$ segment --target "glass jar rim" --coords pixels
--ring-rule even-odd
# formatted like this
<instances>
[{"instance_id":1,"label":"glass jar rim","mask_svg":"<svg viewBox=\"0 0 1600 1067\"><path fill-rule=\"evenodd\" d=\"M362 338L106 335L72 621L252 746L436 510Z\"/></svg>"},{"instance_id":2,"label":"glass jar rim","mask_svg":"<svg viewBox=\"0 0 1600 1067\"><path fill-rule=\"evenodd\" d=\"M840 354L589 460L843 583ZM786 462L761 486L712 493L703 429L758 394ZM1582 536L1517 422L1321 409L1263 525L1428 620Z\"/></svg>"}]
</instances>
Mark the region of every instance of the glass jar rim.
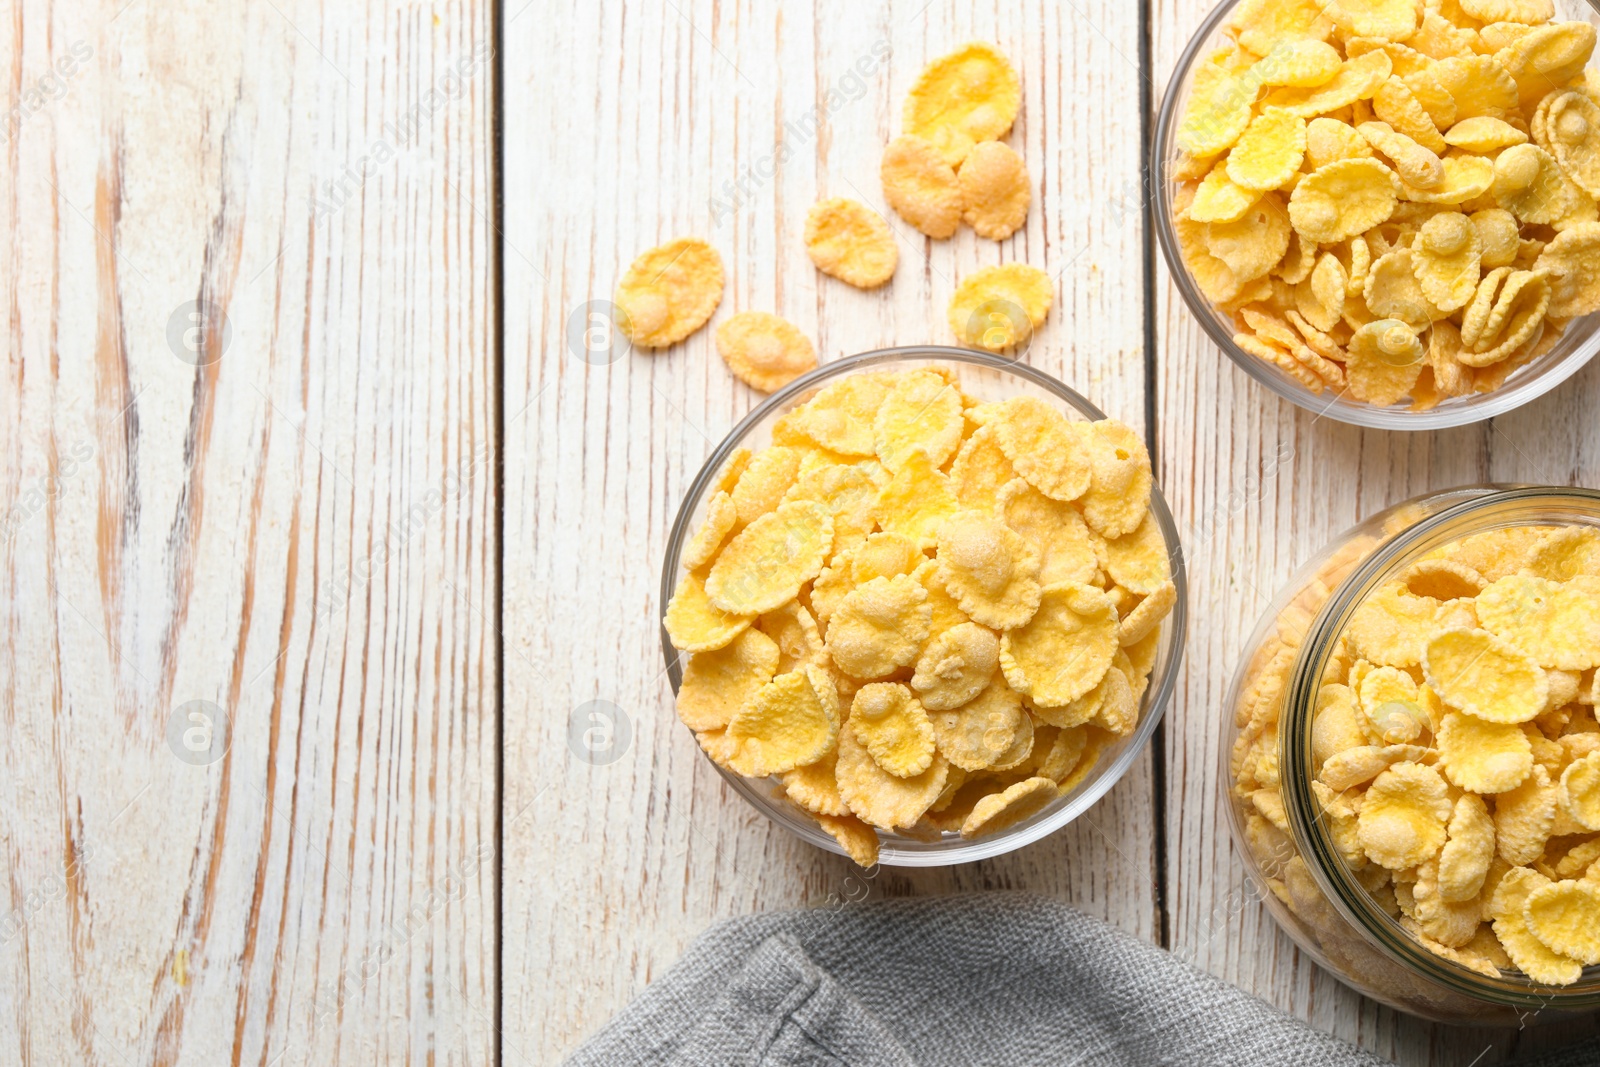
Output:
<instances>
[{"instance_id":1,"label":"glass jar rim","mask_svg":"<svg viewBox=\"0 0 1600 1067\"><path fill-rule=\"evenodd\" d=\"M1494 979L1443 959L1419 944L1363 887L1340 854L1311 789L1310 726L1324 672L1350 617L1375 589L1418 554L1451 539L1507 526L1560 524L1561 519L1538 520L1537 509L1565 505L1589 512L1600 529L1600 491L1578 487L1487 485L1426 494L1388 510L1385 515L1417 503L1460 494L1471 494L1412 524L1382 544L1341 582L1309 625L1286 687L1279 733L1283 795L1287 815L1310 872L1322 893L1345 919L1375 949L1397 963L1458 993L1497 1005L1530 1010L1582 1011L1600 1007L1600 967L1586 968L1582 987L1549 987L1515 973ZM1487 510L1509 507L1508 521L1476 525Z\"/></svg>"}]
</instances>

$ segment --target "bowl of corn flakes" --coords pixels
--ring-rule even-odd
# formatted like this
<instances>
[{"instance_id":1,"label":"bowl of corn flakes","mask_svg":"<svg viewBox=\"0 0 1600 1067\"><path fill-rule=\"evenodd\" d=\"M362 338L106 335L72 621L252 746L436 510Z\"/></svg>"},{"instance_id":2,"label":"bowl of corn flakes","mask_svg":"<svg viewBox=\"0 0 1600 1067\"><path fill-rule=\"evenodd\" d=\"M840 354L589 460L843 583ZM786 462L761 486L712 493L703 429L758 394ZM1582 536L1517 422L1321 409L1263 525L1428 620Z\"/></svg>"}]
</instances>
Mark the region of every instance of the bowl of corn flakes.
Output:
<instances>
[{"instance_id":1,"label":"bowl of corn flakes","mask_svg":"<svg viewBox=\"0 0 1600 1067\"><path fill-rule=\"evenodd\" d=\"M1576 373L1600 347L1600 68L1594 66L1596 7L1577 0L1235 0L1211 11L1178 62L1160 109L1152 148L1157 234L1174 281L1207 334L1237 364L1271 391L1303 407L1351 423L1385 428L1432 429L1478 421L1528 403Z\"/></svg>"},{"instance_id":2,"label":"bowl of corn flakes","mask_svg":"<svg viewBox=\"0 0 1600 1067\"><path fill-rule=\"evenodd\" d=\"M1186 594L1181 546L1140 436L1044 372L988 353L928 346L869 352L831 362L775 393L747 416L712 453L690 487L668 541L661 586L663 652L679 718L732 789L774 821L807 841L866 865L939 866L988 858L1031 843L1072 821L1108 791L1144 749L1170 699L1182 650Z\"/></svg>"},{"instance_id":3,"label":"bowl of corn flakes","mask_svg":"<svg viewBox=\"0 0 1600 1067\"><path fill-rule=\"evenodd\" d=\"M1269 911L1300 947L1347 984L1400 1010L1446 1022L1520 1025L1600 1008L1600 725L1596 721L1596 668L1600 666L1600 492L1578 488L1479 486L1431 494L1384 511L1336 538L1287 582L1248 641L1227 698L1221 777L1238 853Z\"/></svg>"}]
</instances>

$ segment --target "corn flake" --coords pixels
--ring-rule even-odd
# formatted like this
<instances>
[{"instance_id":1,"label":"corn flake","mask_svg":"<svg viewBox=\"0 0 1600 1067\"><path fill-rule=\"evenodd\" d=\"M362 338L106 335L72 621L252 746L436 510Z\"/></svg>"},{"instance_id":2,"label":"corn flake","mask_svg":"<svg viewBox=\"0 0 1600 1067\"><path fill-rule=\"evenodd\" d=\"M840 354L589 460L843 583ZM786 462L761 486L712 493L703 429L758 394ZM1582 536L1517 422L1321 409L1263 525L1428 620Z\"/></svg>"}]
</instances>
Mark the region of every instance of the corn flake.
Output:
<instances>
[{"instance_id":1,"label":"corn flake","mask_svg":"<svg viewBox=\"0 0 1600 1067\"><path fill-rule=\"evenodd\" d=\"M818 814L816 818L820 826L836 841L847 856L861 868L870 868L878 864L879 842L876 832L866 823L851 815Z\"/></svg>"},{"instance_id":2,"label":"corn flake","mask_svg":"<svg viewBox=\"0 0 1600 1067\"><path fill-rule=\"evenodd\" d=\"M1416 383L1425 363L1426 353L1412 325L1399 319L1389 318L1367 323L1355 331L1349 344L1346 371L1351 393L1356 399L1378 405L1394 404L1408 395Z\"/></svg>"},{"instance_id":3,"label":"corn flake","mask_svg":"<svg viewBox=\"0 0 1600 1067\"><path fill-rule=\"evenodd\" d=\"M694 731L717 730L727 727L734 714L754 698L757 692L774 678L780 665L779 647L771 638L754 629L746 629L721 649L693 654L684 670L676 705L680 719Z\"/></svg>"},{"instance_id":4,"label":"corn flake","mask_svg":"<svg viewBox=\"0 0 1600 1067\"><path fill-rule=\"evenodd\" d=\"M943 377L931 371L919 370L905 373L887 393L874 418L874 447L879 460L890 473L898 472L916 451L924 454L933 467L942 467L960 445L964 422L960 392Z\"/></svg>"},{"instance_id":5,"label":"corn flake","mask_svg":"<svg viewBox=\"0 0 1600 1067\"><path fill-rule=\"evenodd\" d=\"M819 270L858 288L871 289L885 284L894 274L898 261L898 251L890 228L881 216L861 202L845 198L819 200L808 212L804 241L810 258Z\"/></svg>"},{"instance_id":6,"label":"corn flake","mask_svg":"<svg viewBox=\"0 0 1600 1067\"><path fill-rule=\"evenodd\" d=\"M1038 706L1063 706L1091 691L1103 678L1117 648L1117 618L1109 598L1100 589L1077 583L1062 583L1043 590L1036 611L1024 625L1004 632L1001 641L1000 667L1011 686Z\"/></svg>"},{"instance_id":7,"label":"corn flake","mask_svg":"<svg viewBox=\"0 0 1600 1067\"><path fill-rule=\"evenodd\" d=\"M914 661L930 630L931 614L925 589L909 574L890 577L877 577L847 593L832 613L827 624L826 647L834 663L847 674L860 679L880 678Z\"/></svg>"},{"instance_id":8,"label":"corn flake","mask_svg":"<svg viewBox=\"0 0 1600 1067\"><path fill-rule=\"evenodd\" d=\"M1125 424L1113 419L1104 419L1085 425L1084 441L1088 448L1092 475L1089 487L1079 500L1085 520L1095 531L1108 538L1117 538L1133 532L1143 520L1149 506L1152 483L1152 471L1148 452L1141 437Z\"/></svg>"},{"instance_id":9,"label":"corn flake","mask_svg":"<svg viewBox=\"0 0 1600 1067\"><path fill-rule=\"evenodd\" d=\"M1390 870L1400 870L1416 866L1434 857L1444 845L1447 837L1446 824L1453 811L1446 784L1433 768L1414 762L1406 762L1389 767L1376 778L1368 789L1359 814L1359 841L1371 860Z\"/></svg>"},{"instance_id":10,"label":"corn flake","mask_svg":"<svg viewBox=\"0 0 1600 1067\"><path fill-rule=\"evenodd\" d=\"M1011 127L1021 103L1020 79L1008 60L994 46L976 41L932 62L921 74L906 98L902 120L904 131L932 142L943 160L952 167L960 164L977 143L1001 139Z\"/></svg>"},{"instance_id":11,"label":"corn flake","mask_svg":"<svg viewBox=\"0 0 1600 1067\"><path fill-rule=\"evenodd\" d=\"M835 758L825 758L815 763L799 767L783 773L780 777L789 800L814 814L838 817L848 816L848 809L839 793L835 770Z\"/></svg>"},{"instance_id":12,"label":"corn flake","mask_svg":"<svg viewBox=\"0 0 1600 1067\"><path fill-rule=\"evenodd\" d=\"M938 239L950 237L958 228L962 214L962 193L953 165L945 160L934 144L917 136L904 135L893 140L885 149L880 162L880 177L886 202L906 221L926 236Z\"/></svg>"},{"instance_id":13,"label":"corn flake","mask_svg":"<svg viewBox=\"0 0 1600 1067\"><path fill-rule=\"evenodd\" d=\"M724 286L721 258L709 244L699 238L680 238L642 253L631 265L616 289L613 299L620 312L618 326L635 344L649 348L667 347L682 340L704 325L720 302Z\"/></svg>"},{"instance_id":14,"label":"corn flake","mask_svg":"<svg viewBox=\"0 0 1600 1067\"><path fill-rule=\"evenodd\" d=\"M714 560L738 521L738 511L727 491L717 491L707 502L706 515L702 525L684 547L681 558L684 568L693 571L698 571Z\"/></svg>"},{"instance_id":15,"label":"corn flake","mask_svg":"<svg viewBox=\"0 0 1600 1067\"><path fill-rule=\"evenodd\" d=\"M955 708L933 711L930 715L939 751L955 766L967 771L985 770L1005 761L1022 733L1027 717L1018 694L1007 685L1003 678L994 677L978 696Z\"/></svg>"},{"instance_id":16,"label":"corn flake","mask_svg":"<svg viewBox=\"0 0 1600 1067\"><path fill-rule=\"evenodd\" d=\"M1543 667L1581 671L1600 664L1600 590L1581 578L1563 584L1528 574L1506 576L1488 585L1476 600L1476 610L1482 627L1508 642Z\"/></svg>"},{"instance_id":17,"label":"corn flake","mask_svg":"<svg viewBox=\"0 0 1600 1067\"><path fill-rule=\"evenodd\" d=\"M1553 831L1558 802L1559 785L1553 785L1545 767L1536 763L1530 776L1518 787L1497 796L1494 815L1498 853L1509 865L1520 866L1533 862L1542 856Z\"/></svg>"},{"instance_id":18,"label":"corn flake","mask_svg":"<svg viewBox=\"0 0 1600 1067\"><path fill-rule=\"evenodd\" d=\"M1441 768L1452 783L1471 792L1486 795L1506 793L1520 786L1532 774L1534 765L1531 745L1527 736L1516 724L1487 722L1474 716L1452 711L1445 714L1437 736Z\"/></svg>"},{"instance_id":19,"label":"corn flake","mask_svg":"<svg viewBox=\"0 0 1600 1067\"><path fill-rule=\"evenodd\" d=\"M889 774L879 766L853 729L846 729L839 732L837 762L835 771L841 796L852 813L866 823L885 829L908 828L914 825L939 797L944 789L950 770L950 764L936 752L926 770L915 776L904 778Z\"/></svg>"},{"instance_id":20,"label":"corn flake","mask_svg":"<svg viewBox=\"0 0 1600 1067\"><path fill-rule=\"evenodd\" d=\"M1550 880L1527 867L1516 867L1507 873L1496 889L1491 907L1494 919L1494 933L1516 967L1534 981L1551 986L1571 986L1582 977L1582 965L1575 960L1552 950L1532 933L1527 922L1527 905L1534 893L1551 885Z\"/></svg>"},{"instance_id":21,"label":"corn flake","mask_svg":"<svg viewBox=\"0 0 1600 1067\"><path fill-rule=\"evenodd\" d=\"M820 573L825 552L832 546L833 520L827 509L809 500L780 504L774 511L763 515L735 535L718 556L705 580L704 591L712 608L734 614L754 615L774 609L796 597L802 585Z\"/></svg>"},{"instance_id":22,"label":"corn flake","mask_svg":"<svg viewBox=\"0 0 1600 1067\"><path fill-rule=\"evenodd\" d=\"M947 319L958 340L969 347L1000 353L1025 343L1045 321L1053 301L1050 277L1036 267L1014 263L983 268L963 278L952 297L947 310Z\"/></svg>"},{"instance_id":23,"label":"corn flake","mask_svg":"<svg viewBox=\"0 0 1600 1067\"><path fill-rule=\"evenodd\" d=\"M1232 222L1241 218L1260 198L1259 192L1239 186L1229 179L1225 163L1218 163L1206 176L1197 188L1187 211L1187 217L1197 223Z\"/></svg>"},{"instance_id":24,"label":"corn flake","mask_svg":"<svg viewBox=\"0 0 1600 1067\"><path fill-rule=\"evenodd\" d=\"M765 312L743 311L725 320L716 330L715 341L719 353L735 377L761 392L772 392L818 366L815 350L809 339L794 325L775 315Z\"/></svg>"},{"instance_id":25,"label":"corn flake","mask_svg":"<svg viewBox=\"0 0 1600 1067\"><path fill-rule=\"evenodd\" d=\"M1040 600L1039 555L1032 545L994 516L972 511L961 511L948 518L940 529L938 540L939 581L958 602L963 612L975 621L995 629L1009 629L1028 622Z\"/></svg>"},{"instance_id":26,"label":"corn flake","mask_svg":"<svg viewBox=\"0 0 1600 1067\"><path fill-rule=\"evenodd\" d=\"M1469 793L1457 799L1447 830L1447 840L1439 856L1437 874L1439 899L1448 902L1474 902L1476 912L1476 903L1496 852L1493 821L1482 798Z\"/></svg>"},{"instance_id":27,"label":"corn flake","mask_svg":"<svg viewBox=\"0 0 1600 1067\"><path fill-rule=\"evenodd\" d=\"M1227 266L1234 278L1242 282L1262 277L1278 263L1288 250L1291 232L1289 219L1277 194L1265 193L1236 221L1207 224L1205 241L1208 252Z\"/></svg>"},{"instance_id":28,"label":"corn flake","mask_svg":"<svg viewBox=\"0 0 1600 1067\"><path fill-rule=\"evenodd\" d=\"M1305 119L1281 109L1269 107L1253 119L1227 157L1226 174L1233 184L1243 189L1261 192L1283 186L1299 168L1305 153L1307 135Z\"/></svg>"},{"instance_id":29,"label":"corn flake","mask_svg":"<svg viewBox=\"0 0 1600 1067\"><path fill-rule=\"evenodd\" d=\"M1591 751L1588 755L1573 761L1564 771L1561 777L1561 795L1564 808L1573 821L1586 830L1595 831L1600 830L1600 751Z\"/></svg>"},{"instance_id":30,"label":"corn flake","mask_svg":"<svg viewBox=\"0 0 1600 1067\"><path fill-rule=\"evenodd\" d=\"M935 753L934 732L924 708L905 686L893 683L872 683L863 686L854 694L848 725L882 770L898 778L910 778L925 772L931 765Z\"/></svg>"},{"instance_id":31,"label":"corn flake","mask_svg":"<svg viewBox=\"0 0 1600 1067\"><path fill-rule=\"evenodd\" d=\"M910 683L917 692L924 707L931 711L947 710L959 707L979 695L991 681L998 665L999 641L993 632L975 623L968 622L937 634L927 643L916 664L916 671Z\"/></svg>"},{"instance_id":32,"label":"corn flake","mask_svg":"<svg viewBox=\"0 0 1600 1067\"><path fill-rule=\"evenodd\" d=\"M1475 295L1483 246L1470 219L1458 212L1440 212L1423 224L1411 257L1416 278L1425 299L1432 307L1444 312L1453 311L1467 304Z\"/></svg>"},{"instance_id":33,"label":"corn flake","mask_svg":"<svg viewBox=\"0 0 1600 1067\"><path fill-rule=\"evenodd\" d=\"M1295 230L1307 240L1320 244L1333 244L1359 235L1383 222L1393 213L1400 189L1399 181L1391 170L1375 158L1340 159L1320 167L1298 183L1290 197L1288 208L1289 219Z\"/></svg>"},{"instance_id":34,"label":"corn flake","mask_svg":"<svg viewBox=\"0 0 1600 1067\"><path fill-rule=\"evenodd\" d=\"M1539 255L1534 268L1547 276L1551 287L1551 297L1547 310L1548 315L1563 317L1586 315L1600 309L1600 223L1582 223L1560 232Z\"/></svg>"},{"instance_id":35,"label":"corn flake","mask_svg":"<svg viewBox=\"0 0 1600 1067\"><path fill-rule=\"evenodd\" d=\"M833 748L839 734L838 700L834 687L826 672L814 667L781 675L760 688L752 698L732 715L725 735L730 748L727 764L739 774L757 778L780 773L818 761Z\"/></svg>"},{"instance_id":36,"label":"corn flake","mask_svg":"<svg viewBox=\"0 0 1600 1067\"><path fill-rule=\"evenodd\" d=\"M1600 885L1586 880L1574 880L1542 886L1530 892L1524 908L1524 916L1530 932L1551 951L1586 965L1600 964Z\"/></svg>"},{"instance_id":37,"label":"corn flake","mask_svg":"<svg viewBox=\"0 0 1600 1067\"><path fill-rule=\"evenodd\" d=\"M1010 827L1036 814L1059 796L1058 783L1047 777L1033 777L1008 787L1001 792L984 797L976 805L961 827L962 837L972 838Z\"/></svg>"},{"instance_id":38,"label":"corn flake","mask_svg":"<svg viewBox=\"0 0 1600 1067\"><path fill-rule=\"evenodd\" d=\"M683 578L665 611L664 624L675 647L680 651L707 652L725 647L750 626L756 612L740 613L727 611L712 604L708 597L706 584L698 575L690 574Z\"/></svg>"},{"instance_id":39,"label":"corn flake","mask_svg":"<svg viewBox=\"0 0 1600 1067\"><path fill-rule=\"evenodd\" d=\"M962 219L982 237L998 241L1010 236L1026 219L1031 197L1029 177L1022 157L1010 147L998 141L985 141L974 146L961 164L957 174L962 207Z\"/></svg>"},{"instance_id":40,"label":"corn flake","mask_svg":"<svg viewBox=\"0 0 1600 1067\"><path fill-rule=\"evenodd\" d=\"M1331 35L1333 25L1319 0L1243 0L1229 17L1227 28L1236 38L1241 46L1258 55L1267 56L1283 45L1298 45L1304 38L1323 42Z\"/></svg>"}]
</instances>

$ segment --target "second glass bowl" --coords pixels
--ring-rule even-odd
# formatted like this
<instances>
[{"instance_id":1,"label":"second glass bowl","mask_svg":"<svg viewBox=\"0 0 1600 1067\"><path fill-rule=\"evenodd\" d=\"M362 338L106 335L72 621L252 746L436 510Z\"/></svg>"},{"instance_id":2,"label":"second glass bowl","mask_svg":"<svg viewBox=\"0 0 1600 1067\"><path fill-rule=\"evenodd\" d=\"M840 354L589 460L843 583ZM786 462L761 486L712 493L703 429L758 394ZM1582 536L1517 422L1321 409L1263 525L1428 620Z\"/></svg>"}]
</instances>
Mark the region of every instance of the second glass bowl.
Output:
<instances>
[{"instance_id":1,"label":"second glass bowl","mask_svg":"<svg viewBox=\"0 0 1600 1067\"><path fill-rule=\"evenodd\" d=\"M1108 416L1055 378L1029 366L981 352L937 346L915 346L857 354L827 364L776 392L743 419L713 451L689 488L670 534L662 567L661 605L669 603L680 580L682 548L702 522L716 477L731 454L740 447L759 449L770 445L773 423L838 378L861 371L901 371L933 366L956 374L963 391L985 402L1025 395L1037 397L1076 420L1101 420ZM1067 825L1098 801L1127 771L1156 730L1175 687L1185 634L1186 578L1176 525L1158 487L1152 487L1150 509L1159 525L1167 550L1177 601L1161 628L1158 650L1133 733L1106 746L1093 770L1077 785L1031 817L992 834L971 839L952 833L925 837L879 830L879 863L890 866L936 867L987 859L1028 845ZM843 851L809 814L788 799L778 779L751 779L717 767L731 788L775 823L817 847L842 855ZM661 635L666 671L675 695L682 682L682 660L663 627Z\"/></svg>"}]
</instances>

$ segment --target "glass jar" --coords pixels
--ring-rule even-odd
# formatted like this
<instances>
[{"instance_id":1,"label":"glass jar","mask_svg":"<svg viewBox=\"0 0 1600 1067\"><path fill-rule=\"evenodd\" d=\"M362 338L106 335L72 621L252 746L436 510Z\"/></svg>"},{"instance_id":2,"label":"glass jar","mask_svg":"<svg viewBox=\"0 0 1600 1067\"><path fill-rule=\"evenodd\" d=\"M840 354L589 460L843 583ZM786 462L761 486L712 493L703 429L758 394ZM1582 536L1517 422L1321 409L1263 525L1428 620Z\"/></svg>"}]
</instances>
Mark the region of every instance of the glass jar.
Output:
<instances>
[{"instance_id":1,"label":"glass jar","mask_svg":"<svg viewBox=\"0 0 1600 1067\"><path fill-rule=\"evenodd\" d=\"M1502 959L1498 966L1463 948L1453 960L1422 943L1410 886L1373 862L1355 870L1338 845L1341 794L1333 794L1318 780L1313 727L1324 682L1344 680L1353 662L1347 631L1357 610L1380 590L1430 553L1466 537L1514 527L1600 527L1600 492L1581 488L1478 486L1433 493L1385 510L1345 532L1304 565L1278 594L1249 638L1227 695L1220 779L1238 853L1271 915L1297 945L1326 969L1362 993L1399 1010L1438 1021L1492 1025L1522 1025L1600 1008L1600 967L1589 966L1573 985L1539 985ZM1422 715L1411 759L1437 765L1436 717Z\"/></svg>"}]
</instances>

